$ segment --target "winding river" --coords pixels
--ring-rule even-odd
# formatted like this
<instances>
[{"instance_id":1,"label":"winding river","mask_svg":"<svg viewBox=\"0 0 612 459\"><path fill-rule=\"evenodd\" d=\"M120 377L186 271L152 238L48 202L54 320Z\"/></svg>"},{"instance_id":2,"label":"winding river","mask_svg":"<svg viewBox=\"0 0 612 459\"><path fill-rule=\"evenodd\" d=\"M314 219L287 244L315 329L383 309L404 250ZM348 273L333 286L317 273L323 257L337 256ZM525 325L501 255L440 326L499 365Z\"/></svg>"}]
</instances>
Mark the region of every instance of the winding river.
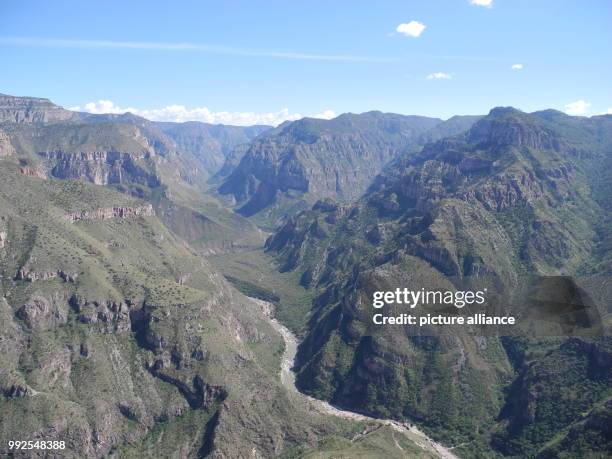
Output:
<instances>
[{"instance_id":1,"label":"winding river","mask_svg":"<svg viewBox=\"0 0 612 459\"><path fill-rule=\"evenodd\" d=\"M456 455L448 448L433 440L413 424L399 422L395 420L375 418L336 407L324 401L309 396L300 392L295 385L295 376L293 368L298 345L297 339L293 333L273 317L273 304L264 301L252 298L262 309L274 329L284 338L285 348L281 364L280 374L281 382L287 390L297 395L313 409L321 413L358 421L373 422L391 427L396 431L407 436L413 442L423 449L442 459L459 459Z\"/></svg>"}]
</instances>

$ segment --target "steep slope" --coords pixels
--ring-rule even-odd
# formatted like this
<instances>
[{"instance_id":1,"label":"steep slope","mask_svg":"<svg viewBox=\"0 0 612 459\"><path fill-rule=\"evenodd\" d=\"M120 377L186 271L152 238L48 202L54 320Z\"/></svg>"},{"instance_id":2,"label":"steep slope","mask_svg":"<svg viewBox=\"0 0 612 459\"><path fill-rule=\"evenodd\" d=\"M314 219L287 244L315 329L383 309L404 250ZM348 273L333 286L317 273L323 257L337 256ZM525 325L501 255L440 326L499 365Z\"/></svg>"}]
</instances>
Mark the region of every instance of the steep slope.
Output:
<instances>
[{"instance_id":1,"label":"steep slope","mask_svg":"<svg viewBox=\"0 0 612 459\"><path fill-rule=\"evenodd\" d=\"M208 171L205 164L214 164L215 154L229 152L235 143L247 140L264 128L259 127L247 128L228 126L214 126L201 123L155 123L131 114L115 115L96 115L68 112L43 99L36 107L38 115L27 117L16 112L0 127L0 156L9 156L20 164L22 173L35 176L85 180L96 184L110 186L120 191L147 199L157 208L159 216L179 235L205 250L229 249L235 244L259 244L261 239L255 227L239 216L223 209L213 198L205 197L206 180L215 169ZM29 99L5 96L3 100L11 107L30 106ZM52 117L54 112L73 113L71 117ZM181 145L163 131L161 126L180 139Z\"/></svg>"},{"instance_id":2,"label":"steep slope","mask_svg":"<svg viewBox=\"0 0 612 459\"><path fill-rule=\"evenodd\" d=\"M102 187L74 181L45 180L20 174L18 166L3 161L0 168L0 268L2 276L0 363L0 433L3 455L9 438L53 439L67 442L63 457L100 457L115 454L119 457L201 456L209 453L222 457L238 457L249 450L253 457L271 457L285 448L305 444L315 447L318 436L341 431L292 401L278 381L282 338L271 328L259 306L238 294L183 242L165 229L148 203Z\"/></svg>"},{"instance_id":3,"label":"steep slope","mask_svg":"<svg viewBox=\"0 0 612 459\"><path fill-rule=\"evenodd\" d=\"M79 116L74 112L68 111L54 104L49 99L29 97L16 97L3 94L0 94L0 123L5 122L23 123L69 121Z\"/></svg>"},{"instance_id":4,"label":"steep slope","mask_svg":"<svg viewBox=\"0 0 612 459\"><path fill-rule=\"evenodd\" d=\"M137 127L140 135L146 137L151 146L160 154L179 156L183 165L177 162L177 166L182 166L182 172L194 179L202 180L215 174L223 164L225 159L236 146L246 143L270 127L265 126L238 126L216 125L198 122L173 123L169 122L153 122L130 113L120 114L93 114L69 111L52 103L49 99L0 95L0 122L18 125L60 123L69 125L73 124L76 130L81 130L86 126L94 124L105 125L128 124ZM37 135L44 137L44 132Z\"/></svg>"},{"instance_id":5,"label":"steep slope","mask_svg":"<svg viewBox=\"0 0 612 459\"><path fill-rule=\"evenodd\" d=\"M467 131L471 128L473 124L480 120L484 116L470 115L456 115L430 129L419 137L419 144L424 145L427 143L434 142L444 138L457 135Z\"/></svg>"},{"instance_id":6,"label":"steep slope","mask_svg":"<svg viewBox=\"0 0 612 459\"><path fill-rule=\"evenodd\" d=\"M219 188L221 194L232 195L239 206L238 212L247 216L253 215L273 205L281 208L294 205L300 201L313 202L318 198L333 197L340 199L355 199L364 191L383 166L412 144L420 134L440 123L438 119L369 112L360 115L346 114L331 120L303 119L286 125L274 135L265 135L253 141L237 167Z\"/></svg>"},{"instance_id":7,"label":"steep slope","mask_svg":"<svg viewBox=\"0 0 612 459\"><path fill-rule=\"evenodd\" d=\"M267 243L268 250L277 254L282 271L297 270L303 283L318 292L298 356L298 385L308 393L372 415L414 418L446 441L468 442L471 454L489 449L490 435L495 431L495 447L508 454L531 454L605 395L612 383L608 338L586 339L577 344L564 340L520 343L468 335L432 337L415 336L403 327L386 327L378 334L368 326L373 291L404 287L456 289L456 279L487 278L511 290L526 275L609 275L610 195L606 166L611 164L612 117L576 118L550 111L528 114L509 108L498 108L472 126L467 133L428 145L417 155L407 155L377 178L362 200L352 205L340 205L326 199L289 220ZM601 297L601 313L609 326L609 297ZM563 418L551 411L551 399L564 414ZM545 360L554 354L557 365L547 365ZM512 451L499 445L514 445Z\"/></svg>"},{"instance_id":8,"label":"steep slope","mask_svg":"<svg viewBox=\"0 0 612 459\"><path fill-rule=\"evenodd\" d=\"M232 149L225 159L223 165L210 181L212 183L219 185L239 166L240 162L250 148L250 143L245 143L239 145ZM281 132L292 122L286 121L274 128L270 128L260 133L258 136L261 140L265 137L272 137Z\"/></svg>"},{"instance_id":9,"label":"steep slope","mask_svg":"<svg viewBox=\"0 0 612 459\"><path fill-rule=\"evenodd\" d=\"M160 182L155 171L153 158L158 152L137 127L129 124L109 123L86 124L80 123L26 124L4 124L4 130L11 139L12 146L24 165L41 171L41 175L65 179L82 179L99 185L139 185L149 187L159 186Z\"/></svg>"},{"instance_id":10,"label":"steep slope","mask_svg":"<svg viewBox=\"0 0 612 459\"><path fill-rule=\"evenodd\" d=\"M223 165L226 159L237 146L249 143L253 138L270 128L266 126L251 126L247 127L216 125L198 122L172 123L164 123L158 122L154 124L170 138L175 142L179 154L192 155L209 176L213 176Z\"/></svg>"}]
</instances>

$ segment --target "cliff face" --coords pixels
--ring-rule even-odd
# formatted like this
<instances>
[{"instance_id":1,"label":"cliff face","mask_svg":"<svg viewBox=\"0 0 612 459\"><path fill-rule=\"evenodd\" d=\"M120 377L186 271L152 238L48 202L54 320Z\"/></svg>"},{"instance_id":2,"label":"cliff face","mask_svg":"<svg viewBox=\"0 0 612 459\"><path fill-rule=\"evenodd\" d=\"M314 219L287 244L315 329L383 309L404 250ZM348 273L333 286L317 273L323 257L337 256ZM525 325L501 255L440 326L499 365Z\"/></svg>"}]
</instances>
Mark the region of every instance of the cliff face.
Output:
<instances>
[{"instance_id":1,"label":"cliff face","mask_svg":"<svg viewBox=\"0 0 612 459\"><path fill-rule=\"evenodd\" d=\"M157 155L163 158L189 184L202 184L219 170L230 153L236 146L246 143L266 130L268 126L252 126L246 127L218 125L197 122L175 123L150 121L132 114L93 114L74 112L62 108L45 99L0 95L0 123L6 123L6 132L0 129L0 157L16 154L42 155L50 169L57 168L51 175L60 178L81 178L99 184L114 184L135 179L129 170L142 169L142 165L134 165L130 160ZM157 186L153 176L139 178L136 183Z\"/></svg>"},{"instance_id":2,"label":"cliff face","mask_svg":"<svg viewBox=\"0 0 612 459\"><path fill-rule=\"evenodd\" d=\"M113 219L122 219L139 217L144 216L154 216L154 211L152 205L148 204L148 205L129 207L111 207L99 208L92 210L86 210L77 212L73 212L67 215L67 219L72 222L83 221L89 221Z\"/></svg>"},{"instance_id":3,"label":"cliff face","mask_svg":"<svg viewBox=\"0 0 612 459\"><path fill-rule=\"evenodd\" d=\"M364 192L371 180L386 164L415 143L418 136L441 122L437 119L396 115L371 112L360 115L345 114L333 120L304 119L278 128L276 133L264 136L252 142L239 164L219 189L219 193L232 195L241 206L238 211L245 215L252 215L277 202L282 194L301 194L307 202L323 197L334 197L340 199L354 199Z\"/></svg>"},{"instance_id":4,"label":"cliff face","mask_svg":"<svg viewBox=\"0 0 612 459\"><path fill-rule=\"evenodd\" d=\"M147 151L137 155L115 151L78 152L52 151L50 152L38 152L51 176L62 179L82 179L100 185L125 184L140 184L150 187L156 187L161 183L155 172L152 161L147 161L152 157Z\"/></svg>"},{"instance_id":5,"label":"cliff face","mask_svg":"<svg viewBox=\"0 0 612 459\"><path fill-rule=\"evenodd\" d=\"M176 144L179 154L186 154L191 155L204 171L210 176L217 173L233 150L240 145L246 144L258 135L267 130L268 126L255 126L247 127L216 125L198 122L172 123L163 123L159 122L154 124Z\"/></svg>"},{"instance_id":6,"label":"cliff face","mask_svg":"<svg viewBox=\"0 0 612 459\"><path fill-rule=\"evenodd\" d=\"M42 98L24 97L16 97L0 94L0 122L27 123L53 122L62 121L66 121L74 119L78 116L75 112L68 111L54 104L47 99Z\"/></svg>"},{"instance_id":7,"label":"cliff face","mask_svg":"<svg viewBox=\"0 0 612 459\"><path fill-rule=\"evenodd\" d=\"M240 216L211 204L210 198L204 196L208 179L217 169L225 155L236 145L247 141L267 128L263 126L244 127L216 125L196 122L182 123L161 123L150 121L132 114L98 114L74 113L74 117L67 121L39 122L25 122L5 121L0 130L0 156L17 165L24 176L85 181L104 186L110 186L125 193L149 199L159 212L159 216L175 232L204 250L231 250L234 243L261 244L261 236L254 227ZM15 103L27 104L19 98L11 98ZM244 231L245 226L251 228L250 232Z\"/></svg>"},{"instance_id":8,"label":"cliff face","mask_svg":"<svg viewBox=\"0 0 612 459\"><path fill-rule=\"evenodd\" d=\"M355 207L341 208L325 213L318 212L317 222L344 221L352 215L377 213L377 224L359 217L351 218L369 226L364 231L372 241L379 245L387 242L404 240L410 251L436 265L444 272L453 275L469 275L474 265L466 262L458 250L457 239L470 239L470 257L480 257L489 267L505 277L519 264L545 272L557 273L561 266L576 269L594 247L573 229L593 232L595 223L592 212L599 204L592 193L585 192L583 185L587 182L588 164L576 162L576 151L571 139L543 124L539 118L512 110L498 109L476 124L464 135L449 138L426 146L420 153L403 157L385 173L376 178L368 193ZM292 246L295 242L314 239L310 214L304 213L288 223L268 242L271 248L286 250L286 260L299 260L304 254L303 246ZM581 199L590 201L590 207L584 207L582 218L577 211L561 220L556 212ZM583 228L580 218L593 219L590 229ZM514 251L520 246L520 256ZM322 203L313 209L322 209Z\"/></svg>"},{"instance_id":9,"label":"cliff face","mask_svg":"<svg viewBox=\"0 0 612 459\"><path fill-rule=\"evenodd\" d=\"M4 132L0 129L0 157L4 157L12 155L15 151L12 145L11 144L9 136Z\"/></svg>"},{"instance_id":10,"label":"cliff face","mask_svg":"<svg viewBox=\"0 0 612 459\"><path fill-rule=\"evenodd\" d=\"M164 154L169 154L168 149L161 146L154 137L150 137L138 127L130 124L110 123L98 123L84 124L80 122L58 123L14 124L5 124L4 129L13 149L12 155L20 164L25 175L47 176L64 179L82 179L99 185L120 184L138 184L152 187L159 186L160 182L156 168L156 158L160 151Z\"/></svg>"},{"instance_id":11,"label":"cliff face","mask_svg":"<svg viewBox=\"0 0 612 459\"><path fill-rule=\"evenodd\" d=\"M302 284L317 291L307 333L298 353L298 383L307 392L356 409L384 416L411 416L459 442L504 414L511 423L501 442L523 441L523 449L504 451L509 454L529 454L579 417L585 406L597 404L612 376L609 366L596 375L589 371L592 349L608 348L605 338L589 347L563 341L547 343L549 354L540 348L543 343L524 343L532 362L516 361L516 343L459 335L449 338L420 339L405 333L402 327L387 327L382 334L369 333L367 323L372 291L407 286L430 289L450 288L449 279L486 277L512 289L522 274L548 275L609 274L609 213L610 191L603 188L602 166L611 165L612 117L584 119L553 113L526 114L511 108L495 109L464 134L429 144L418 154L404 156L376 179L364 197L350 206L323 200L289 220L267 241L267 249L277 255L282 271L298 271ZM511 398L499 403L516 378L525 378L526 391L535 395L530 399ZM575 403L566 397L573 391L587 392L586 386L596 389ZM553 398L557 410L565 410L564 420L549 415ZM546 355L554 357L557 367L549 367ZM572 375L572 382L562 383L565 372Z\"/></svg>"}]
</instances>

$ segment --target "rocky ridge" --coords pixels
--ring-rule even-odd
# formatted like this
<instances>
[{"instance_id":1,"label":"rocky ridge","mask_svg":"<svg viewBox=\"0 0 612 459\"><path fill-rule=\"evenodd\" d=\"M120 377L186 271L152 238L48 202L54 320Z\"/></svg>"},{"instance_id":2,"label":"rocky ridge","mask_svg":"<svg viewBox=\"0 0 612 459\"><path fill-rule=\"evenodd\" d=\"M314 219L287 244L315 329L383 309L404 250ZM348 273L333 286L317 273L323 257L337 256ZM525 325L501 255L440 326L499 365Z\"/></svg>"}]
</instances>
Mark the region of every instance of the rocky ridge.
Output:
<instances>
[{"instance_id":1,"label":"rocky ridge","mask_svg":"<svg viewBox=\"0 0 612 459\"><path fill-rule=\"evenodd\" d=\"M154 216L155 214L153 207L151 204L134 207L111 207L99 208L92 210L85 210L68 214L65 218L71 222L104 220L111 219L121 219Z\"/></svg>"},{"instance_id":2,"label":"rocky ridge","mask_svg":"<svg viewBox=\"0 0 612 459\"><path fill-rule=\"evenodd\" d=\"M524 273L564 276L586 272L599 273L607 266L593 261L602 257L597 240L606 237L601 228L606 219L606 195L599 186L595 165L610 163L611 117L583 119L550 112L526 114L512 108L497 108L463 134L426 145L420 153L405 156L378 177L362 199L350 205L323 200L287 221L266 243L267 250L277 255L282 270L298 272L302 284L317 291L307 332L298 352L298 386L309 394L361 412L400 419L405 416L418 420L452 442L475 441L483 425L493 424L499 415L510 420L510 427L492 447L523 440L522 447L505 454L529 454L578 417L581 409L572 401L561 402L569 417L525 417L517 405L535 412L564 397L563 391L586 386L596 388L581 399L581 406L593 406L612 377L611 369L592 357L592 346L600 350L610 346L604 337L583 347L563 340L550 348L557 367L548 367L537 343L526 343L531 363L517 362L515 342L469 336L430 338L406 335L401 327L376 335L366 324L372 291L414 285L428 289L454 289L452 279L486 278L512 289ZM511 399L501 404L505 390L513 394L540 392L528 401ZM523 391L510 383L525 374L533 385ZM560 382L564 375L572 374L572 381ZM586 370L585 364L598 369L596 374ZM558 383L542 385L542 380L554 380Z\"/></svg>"},{"instance_id":3,"label":"rocky ridge","mask_svg":"<svg viewBox=\"0 0 612 459\"><path fill-rule=\"evenodd\" d=\"M240 206L238 211L245 215L252 215L277 202L282 194L294 192L310 200L325 197L335 197L341 199L354 199L367 188L371 179L382 170L383 166L412 145L418 136L442 121L436 119L369 112L360 115L346 114L332 120L305 119L281 126L271 133L253 141L238 165L219 188L221 194L232 195Z\"/></svg>"},{"instance_id":4,"label":"rocky ridge","mask_svg":"<svg viewBox=\"0 0 612 459\"><path fill-rule=\"evenodd\" d=\"M53 122L73 120L76 116L75 113L64 109L54 104L49 99L29 97L17 97L0 94L0 122L27 123Z\"/></svg>"}]
</instances>

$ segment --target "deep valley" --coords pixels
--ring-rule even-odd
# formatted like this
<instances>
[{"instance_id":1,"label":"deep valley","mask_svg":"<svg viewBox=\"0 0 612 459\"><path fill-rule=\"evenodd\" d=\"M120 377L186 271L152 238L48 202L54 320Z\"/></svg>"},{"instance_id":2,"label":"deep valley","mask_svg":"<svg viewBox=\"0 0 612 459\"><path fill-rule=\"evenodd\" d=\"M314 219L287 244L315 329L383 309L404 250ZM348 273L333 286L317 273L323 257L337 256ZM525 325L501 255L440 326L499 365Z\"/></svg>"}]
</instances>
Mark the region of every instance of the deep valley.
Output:
<instances>
[{"instance_id":1,"label":"deep valley","mask_svg":"<svg viewBox=\"0 0 612 459\"><path fill-rule=\"evenodd\" d=\"M457 116L446 119L377 112L347 113L331 119L304 118L274 126L234 126L196 122L156 122L131 114L92 114L64 109L46 99L0 95L0 455L8 455L7 441L58 438L67 443L61 457L396 458L603 458L612 455L612 114L578 118L551 109L530 113L499 106L482 116ZM447 335L395 326L377 329L371 326L372 292L405 287L453 291L463 286L494 286L503 294L521 292L527 278L543 281L525 294L552 316L569 313L545 334L502 336L464 331ZM584 323L596 332L586 336L575 331ZM57 457L39 449L31 457Z\"/></svg>"}]
</instances>

